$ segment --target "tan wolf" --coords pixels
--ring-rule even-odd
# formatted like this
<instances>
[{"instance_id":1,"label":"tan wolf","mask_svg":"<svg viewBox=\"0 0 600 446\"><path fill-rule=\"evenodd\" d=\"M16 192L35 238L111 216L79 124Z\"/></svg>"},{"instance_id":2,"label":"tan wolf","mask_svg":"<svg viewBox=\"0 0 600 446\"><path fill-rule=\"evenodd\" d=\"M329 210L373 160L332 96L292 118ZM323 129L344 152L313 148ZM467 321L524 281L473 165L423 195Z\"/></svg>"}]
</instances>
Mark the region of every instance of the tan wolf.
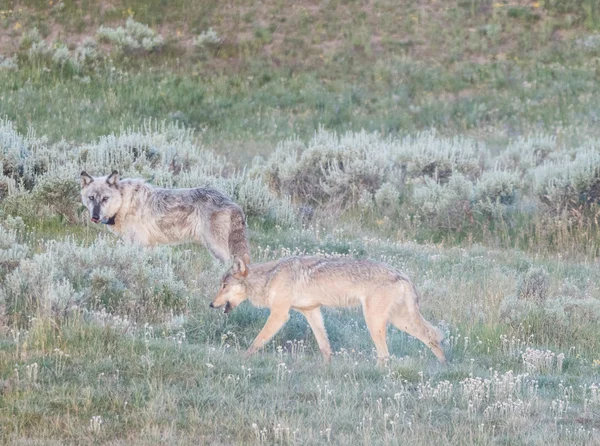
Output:
<instances>
[{"instance_id":1,"label":"tan wolf","mask_svg":"<svg viewBox=\"0 0 600 446\"><path fill-rule=\"evenodd\" d=\"M246 262L250 261L245 219L242 209L229 198L217 190L205 188L181 189L166 189L155 187L146 183L141 179L119 179L118 171L114 171L107 177L91 177L84 170L81 174L81 194L83 203L89 210L92 222L106 224L111 231L129 241L144 245L167 244L189 242L197 242L205 245L214 257L224 263L231 260L232 256L243 258Z\"/></svg>"},{"instance_id":2,"label":"tan wolf","mask_svg":"<svg viewBox=\"0 0 600 446\"><path fill-rule=\"evenodd\" d=\"M245 353L246 357L253 354L267 342L288 321L290 308L296 310L305 316L315 336L320 349L326 361L330 360L331 350L320 309L321 306L336 307L348 307L361 305L367 326L377 350L378 364L383 364L389 356L386 341L386 328L388 321L400 329L419 339L431 349L441 363L445 362L445 356L441 346L443 336L440 331L423 318L419 310L417 291L411 281L403 274L386 264L368 260L296 256L274 261L249 265L240 258L235 258L233 266L222 278L221 287L210 306L214 308L225 307L226 314L248 298L255 306L270 307L270 314L264 327Z\"/></svg>"}]
</instances>

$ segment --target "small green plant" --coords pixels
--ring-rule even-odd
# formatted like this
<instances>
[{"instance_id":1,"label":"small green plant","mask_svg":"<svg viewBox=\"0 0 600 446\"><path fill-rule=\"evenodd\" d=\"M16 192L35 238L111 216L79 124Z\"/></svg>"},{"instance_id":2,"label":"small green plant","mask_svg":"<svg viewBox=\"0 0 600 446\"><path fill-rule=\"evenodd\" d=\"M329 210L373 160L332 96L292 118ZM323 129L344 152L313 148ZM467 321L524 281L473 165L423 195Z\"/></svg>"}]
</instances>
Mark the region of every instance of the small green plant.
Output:
<instances>
[{"instance_id":1,"label":"small green plant","mask_svg":"<svg viewBox=\"0 0 600 446\"><path fill-rule=\"evenodd\" d=\"M193 43L195 47L200 49L210 47L214 48L218 46L223 40L211 26L208 30L202 32L194 38Z\"/></svg>"},{"instance_id":2,"label":"small green plant","mask_svg":"<svg viewBox=\"0 0 600 446\"><path fill-rule=\"evenodd\" d=\"M422 219L423 224L446 229L459 229L472 218L472 210L471 206L473 185L467 178L460 174L456 174L451 176L447 184L441 184L430 178L426 178L422 184L415 187L412 199L414 205Z\"/></svg>"},{"instance_id":3,"label":"small green plant","mask_svg":"<svg viewBox=\"0 0 600 446\"><path fill-rule=\"evenodd\" d=\"M473 210L489 216L500 216L506 213L506 209L517 202L517 191L519 187L520 179L518 174L514 172L500 171L486 171L477 182L474 188L473 195Z\"/></svg>"},{"instance_id":4,"label":"small green plant","mask_svg":"<svg viewBox=\"0 0 600 446\"><path fill-rule=\"evenodd\" d=\"M102 26L98 29L96 34L100 40L112 44L120 51L126 53L130 53L151 52L160 50L164 45L164 38L146 25L135 21L131 16L126 20L125 27L110 28Z\"/></svg>"},{"instance_id":5,"label":"small green plant","mask_svg":"<svg viewBox=\"0 0 600 446\"><path fill-rule=\"evenodd\" d=\"M40 209L45 209L51 214L58 214L69 223L73 224L79 222L77 210L81 206L80 187L76 180L77 174L75 170L71 169L59 170L43 176L37 180L33 193L34 201Z\"/></svg>"},{"instance_id":6,"label":"small green plant","mask_svg":"<svg viewBox=\"0 0 600 446\"><path fill-rule=\"evenodd\" d=\"M9 57L3 56L5 55L0 54L0 70L18 70L18 64L16 56Z\"/></svg>"},{"instance_id":7,"label":"small green plant","mask_svg":"<svg viewBox=\"0 0 600 446\"><path fill-rule=\"evenodd\" d=\"M594 149L585 148L574 153L574 158L559 159L552 163L544 164L534 171L534 186L541 202L545 204L550 212L559 214L565 210L589 210L600 203L600 152Z\"/></svg>"},{"instance_id":8,"label":"small green plant","mask_svg":"<svg viewBox=\"0 0 600 446\"><path fill-rule=\"evenodd\" d=\"M548 273L544 267L536 268L535 267L529 269L520 279L517 289L517 295L519 299L531 300L539 302L544 302L548 297L550 278Z\"/></svg>"}]
</instances>

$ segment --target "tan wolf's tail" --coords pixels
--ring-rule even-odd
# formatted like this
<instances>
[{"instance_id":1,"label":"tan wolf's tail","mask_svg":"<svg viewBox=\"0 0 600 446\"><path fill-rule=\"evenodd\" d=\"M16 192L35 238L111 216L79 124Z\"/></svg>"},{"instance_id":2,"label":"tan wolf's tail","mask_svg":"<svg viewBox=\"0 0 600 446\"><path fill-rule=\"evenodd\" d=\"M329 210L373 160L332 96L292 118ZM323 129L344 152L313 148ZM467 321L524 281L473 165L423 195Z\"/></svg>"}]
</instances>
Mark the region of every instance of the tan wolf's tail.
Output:
<instances>
[{"instance_id":1,"label":"tan wolf's tail","mask_svg":"<svg viewBox=\"0 0 600 446\"><path fill-rule=\"evenodd\" d=\"M246 263L250 263L249 245L248 247L246 224L243 212L240 210L232 210L231 215L230 231L229 233L228 244L230 255L243 259Z\"/></svg>"}]
</instances>

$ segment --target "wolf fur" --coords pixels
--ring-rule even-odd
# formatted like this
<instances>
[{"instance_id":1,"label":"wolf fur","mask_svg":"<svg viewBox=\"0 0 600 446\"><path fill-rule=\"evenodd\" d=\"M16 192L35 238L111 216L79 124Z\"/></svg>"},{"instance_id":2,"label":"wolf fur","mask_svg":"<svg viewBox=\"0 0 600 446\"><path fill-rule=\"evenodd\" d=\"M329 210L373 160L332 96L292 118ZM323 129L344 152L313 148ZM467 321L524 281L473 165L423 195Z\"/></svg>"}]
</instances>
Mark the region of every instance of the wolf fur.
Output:
<instances>
[{"instance_id":1,"label":"wolf fur","mask_svg":"<svg viewBox=\"0 0 600 446\"><path fill-rule=\"evenodd\" d=\"M445 356L441 346L443 336L440 331L423 318L419 310L417 291L408 277L386 264L373 261L342 258L337 259L306 256L297 256L269 262L249 265L242 259L235 257L233 266L222 278L221 287L210 306L214 308L224 307L227 313L247 299L256 306L270 308L270 314L264 327L244 355L252 355L277 333L289 318L290 308L298 311L305 316L313 332L325 360L330 361L331 350L320 309L321 306L334 307L349 307L361 305L367 326L377 350L378 364L384 363L389 356L386 341L386 327L389 322L425 343L441 362L445 362Z\"/></svg>"},{"instance_id":2,"label":"wolf fur","mask_svg":"<svg viewBox=\"0 0 600 446\"><path fill-rule=\"evenodd\" d=\"M106 224L111 231L129 241L147 246L189 242L196 242L205 245L214 257L224 263L231 260L232 256L243 258L246 262L250 261L245 219L242 209L229 198L217 190L205 188L181 189L167 189L155 187L146 183L141 179L120 179L116 171L106 177L91 177L84 170L81 174L81 190L82 202L89 210L92 222Z\"/></svg>"}]
</instances>

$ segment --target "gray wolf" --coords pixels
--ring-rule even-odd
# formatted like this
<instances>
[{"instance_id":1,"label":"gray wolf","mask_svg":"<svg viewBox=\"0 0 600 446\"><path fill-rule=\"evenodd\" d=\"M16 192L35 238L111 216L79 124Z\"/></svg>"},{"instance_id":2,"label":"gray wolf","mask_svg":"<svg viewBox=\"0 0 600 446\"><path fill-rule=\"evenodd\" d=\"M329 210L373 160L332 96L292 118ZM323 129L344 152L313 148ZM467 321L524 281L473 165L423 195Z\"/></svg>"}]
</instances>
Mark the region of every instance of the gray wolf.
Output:
<instances>
[{"instance_id":1,"label":"gray wolf","mask_svg":"<svg viewBox=\"0 0 600 446\"><path fill-rule=\"evenodd\" d=\"M105 223L113 233L122 236L125 240L147 246L189 242L203 243L215 258L224 263L230 261L234 255L250 262L245 218L242 209L229 198L217 190L205 188L181 189L165 189L152 186L141 179L120 179L117 170L104 177L91 177L84 170L81 174L81 195L83 204L89 209L92 223Z\"/></svg>"},{"instance_id":2,"label":"gray wolf","mask_svg":"<svg viewBox=\"0 0 600 446\"><path fill-rule=\"evenodd\" d=\"M305 316L314 334L325 361L330 361L331 350L320 309L321 306L336 307L348 307L361 305L367 326L377 351L378 364L383 364L389 357L386 341L386 327L388 322L425 343L441 362L445 362L445 356L441 346L443 336L440 331L423 318L419 310L417 291L411 281L403 274L386 264L373 261L342 258L327 258L307 256L295 256L269 262L249 265L241 258L234 258L233 265L221 280L221 286L210 307L215 308L225 307L226 314L246 299L256 306L270 307L270 314L264 327L245 353L246 357L253 354L269 340L288 321L290 308L298 311Z\"/></svg>"}]
</instances>

